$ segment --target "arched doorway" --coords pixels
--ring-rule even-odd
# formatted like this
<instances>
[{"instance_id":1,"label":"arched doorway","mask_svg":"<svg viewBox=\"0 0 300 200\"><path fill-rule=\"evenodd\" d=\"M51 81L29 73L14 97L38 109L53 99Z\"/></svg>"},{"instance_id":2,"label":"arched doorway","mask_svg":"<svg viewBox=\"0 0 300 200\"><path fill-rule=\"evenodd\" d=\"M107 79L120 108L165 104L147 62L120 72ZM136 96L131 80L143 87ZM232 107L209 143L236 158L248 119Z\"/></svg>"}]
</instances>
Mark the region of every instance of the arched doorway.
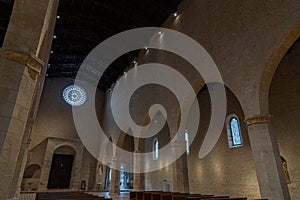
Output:
<instances>
[{"instance_id":1,"label":"arched doorway","mask_svg":"<svg viewBox=\"0 0 300 200\"><path fill-rule=\"evenodd\" d=\"M50 189L61 189L70 188L70 184L72 175L72 171L74 158L76 154L75 150L72 147L68 146L61 146L55 150L53 155L50 173L47 188Z\"/></svg>"}]
</instances>

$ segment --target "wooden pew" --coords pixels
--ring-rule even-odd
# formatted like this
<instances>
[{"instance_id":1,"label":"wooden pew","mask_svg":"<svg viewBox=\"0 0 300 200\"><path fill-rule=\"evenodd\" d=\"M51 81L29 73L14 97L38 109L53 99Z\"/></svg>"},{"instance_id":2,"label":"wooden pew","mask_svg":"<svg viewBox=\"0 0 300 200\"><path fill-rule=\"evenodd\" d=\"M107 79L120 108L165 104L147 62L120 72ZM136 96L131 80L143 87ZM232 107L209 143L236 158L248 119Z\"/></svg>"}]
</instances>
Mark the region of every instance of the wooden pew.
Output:
<instances>
[{"instance_id":1,"label":"wooden pew","mask_svg":"<svg viewBox=\"0 0 300 200\"><path fill-rule=\"evenodd\" d=\"M50 192L46 193L37 193L36 200L112 200L112 198L108 198L93 196L95 195L88 194L81 192Z\"/></svg>"}]
</instances>

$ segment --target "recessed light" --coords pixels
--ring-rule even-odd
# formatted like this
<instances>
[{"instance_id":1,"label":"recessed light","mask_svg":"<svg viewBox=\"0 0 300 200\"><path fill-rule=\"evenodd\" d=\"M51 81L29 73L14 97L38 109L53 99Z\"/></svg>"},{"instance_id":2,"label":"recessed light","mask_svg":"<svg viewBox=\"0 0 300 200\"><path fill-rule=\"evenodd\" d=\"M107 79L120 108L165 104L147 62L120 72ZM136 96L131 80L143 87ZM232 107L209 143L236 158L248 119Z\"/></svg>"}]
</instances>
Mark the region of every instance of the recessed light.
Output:
<instances>
[{"instance_id":1,"label":"recessed light","mask_svg":"<svg viewBox=\"0 0 300 200\"><path fill-rule=\"evenodd\" d=\"M172 14L174 15L172 16L177 17L178 15L178 13L176 12Z\"/></svg>"},{"instance_id":2,"label":"recessed light","mask_svg":"<svg viewBox=\"0 0 300 200\"><path fill-rule=\"evenodd\" d=\"M160 31L157 33L160 35L163 33Z\"/></svg>"},{"instance_id":3,"label":"recessed light","mask_svg":"<svg viewBox=\"0 0 300 200\"><path fill-rule=\"evenodd\" d=\"M55 52L51 51L49 52L52 54Z\"/></svg>"},{"instance_id":4,"label":"recessed light","mask_svg":"<svg viewBox=\"0 0 300 200\"><path fill-rule=\"evenodd\" d=\"M58 37L55 35L52 37L55 39Z\"/></svg>"},{"instance_id":5,"label":"recessed light","mask_svg":"<svg viewBox=\"0 0 300 200\"><path fill-rule=\"evenodd\" d=\"M60 17L61 16L57 15L57 19L60 19Z\"/></svg>"}]
</instances>

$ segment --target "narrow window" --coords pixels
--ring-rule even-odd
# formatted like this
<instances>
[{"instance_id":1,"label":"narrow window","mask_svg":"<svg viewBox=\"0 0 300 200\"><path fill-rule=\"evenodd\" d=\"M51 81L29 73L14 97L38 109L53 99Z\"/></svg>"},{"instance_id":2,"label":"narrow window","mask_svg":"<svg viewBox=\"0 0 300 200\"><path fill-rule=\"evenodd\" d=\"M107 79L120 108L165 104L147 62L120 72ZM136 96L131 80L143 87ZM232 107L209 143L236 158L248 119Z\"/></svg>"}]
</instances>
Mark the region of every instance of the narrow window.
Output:
<instances>
[{"instance_id":1,"label":"narrow window","mask_svg":"<svg viewBox=\"0 0 300 200\"><path fill-rule=\"evenodd\" d=\"M227 117L227 127L228 139L229 147L231 148L238 147L243 145L242 139L239 122L238 117L235 115L231 115Z\"/></svg>"},{"instance_id":2,"label":"narrow window","mask_svg":"<svg viewBox=\"0 0 300 200\"><path fill-rule=\"evenodd\" d=\"M187 156L188 155L190 151L189 150L189 135L187 129L185 132L185 137L186 151Z\"/></svg>"},{"instance_id":3,"label":"narrow window","mask_svg":"<svg viewBox=\"0 0 300 200\"><path fill-rule=\"evenodd\" d=\"M155 140L154 138L153 147L153 160L157 160L158 159L158 155L159 145L157 137Z\"/></svg>"}]
</instances>

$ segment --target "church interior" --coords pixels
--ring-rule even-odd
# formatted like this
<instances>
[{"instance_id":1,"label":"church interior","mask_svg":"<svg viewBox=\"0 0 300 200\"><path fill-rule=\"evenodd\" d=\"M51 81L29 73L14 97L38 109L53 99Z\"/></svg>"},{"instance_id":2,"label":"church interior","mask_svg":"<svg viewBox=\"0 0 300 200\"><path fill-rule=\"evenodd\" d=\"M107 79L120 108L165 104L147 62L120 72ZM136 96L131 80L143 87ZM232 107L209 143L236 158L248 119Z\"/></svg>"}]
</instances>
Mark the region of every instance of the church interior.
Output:
<instances>
[{"instance_id":1,"label":"church interior","mask_svg":"<svg viewBox=\"0 0 300 200\"><path fill-rule=\"evenodd\" d=\"M300 0L169 0L0 0L0 200L111 199L120 200L196 200L205 199L300 200L300 98ZM130 35L144 32L146 36ZM217 91L223 91L222 96L217 96ZM192 99L186 95L193 92ZM187 109L182 105L192 105Z\"/></svg>"}]
</instances>

